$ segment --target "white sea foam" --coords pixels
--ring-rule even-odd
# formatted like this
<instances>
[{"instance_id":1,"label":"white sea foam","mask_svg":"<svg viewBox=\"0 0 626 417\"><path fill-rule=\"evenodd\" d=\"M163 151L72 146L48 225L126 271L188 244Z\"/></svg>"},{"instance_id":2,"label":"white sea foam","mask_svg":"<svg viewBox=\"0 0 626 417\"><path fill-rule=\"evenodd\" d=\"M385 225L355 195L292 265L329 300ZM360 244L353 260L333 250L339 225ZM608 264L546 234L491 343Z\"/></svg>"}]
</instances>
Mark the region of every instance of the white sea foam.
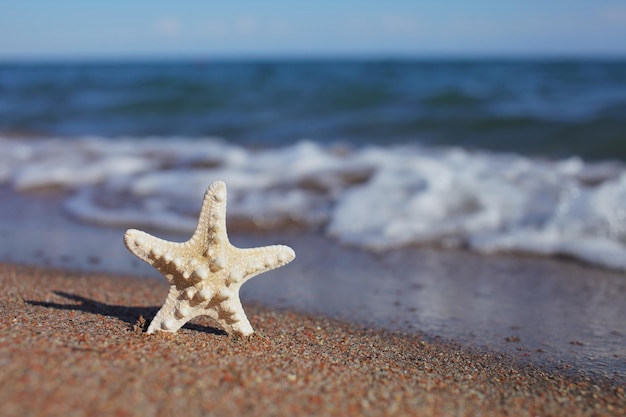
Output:
<instances>
[{"instance_id":1,"label":"white sea foam","mask_svg":"<svg viewBox=\"0 0 626 417\"><path fill-rule=\"evenodd\" d=\"M229 188L229 218L232 223L242 222L264 228L295 224L323 228L331 235L344 242L375 250L383 250L410 244L458 245L485 252L519 251L545 255L565 255L610 268L626 269L626 166L615 162L586 163L577 158L552 161L533 159L517 155L474 152L456 148L426 148L417 146L371 147L356 149L323 146L305 141L275 149L251 150L215 139L151 138L92 138L23 140L0 137L0 182L21 191L53 187L70 190L65 206L70 215L89 222L114 226L148 226L189 232L194 228L200 199L207 185L218 179L226 181Z\"/></svg>"}]
</instances>

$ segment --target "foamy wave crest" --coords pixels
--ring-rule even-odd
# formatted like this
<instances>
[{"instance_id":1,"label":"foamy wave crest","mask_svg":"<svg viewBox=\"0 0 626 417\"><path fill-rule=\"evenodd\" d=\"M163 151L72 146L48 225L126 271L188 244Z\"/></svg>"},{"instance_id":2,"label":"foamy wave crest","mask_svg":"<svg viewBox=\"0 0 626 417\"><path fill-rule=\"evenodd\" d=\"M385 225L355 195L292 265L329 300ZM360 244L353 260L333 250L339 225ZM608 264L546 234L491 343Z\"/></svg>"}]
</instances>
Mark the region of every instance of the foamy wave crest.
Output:
<instances>
[{"instance_id":1,"label":"foamy wave crest","mask_svg":"<svg viewBox=\"0 0 626 417\"><path fill-rule=\"evenodd\" d=\"M553 162L514 155L473 152L457 148L428 148L416 146L349 148L335 146L327 147L305 141L281 148L249 149L216 139L148 138L94 138L23 140L0 138L0 181L19 191L47 188L60 188L69 191L65 207L71 215L88 222L116 226L143 226L187 232L194 228L200 199L207 185L218 179L226 181L229 188L229 223L233 229L240 227L270 228L291 226L321 228L341 241L374 250L384 250L409 244L431 244L466 247L483 252L518 251L546 255L564 255L611 268L626 269L626 170L623 164L614 162L585 163L576 157Z\"/></svg>"}]
</instances>

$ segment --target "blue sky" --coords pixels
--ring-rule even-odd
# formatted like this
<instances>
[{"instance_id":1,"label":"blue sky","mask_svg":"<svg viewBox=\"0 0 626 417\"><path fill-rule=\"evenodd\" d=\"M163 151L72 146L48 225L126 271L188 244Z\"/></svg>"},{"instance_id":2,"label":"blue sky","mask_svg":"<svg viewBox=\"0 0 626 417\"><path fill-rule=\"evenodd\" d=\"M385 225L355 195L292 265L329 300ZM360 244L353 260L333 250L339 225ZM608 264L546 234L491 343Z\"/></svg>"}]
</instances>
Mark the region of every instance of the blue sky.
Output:
<instances>
[{"instance_id":1,"label":"blue sky","mask_svg":"<svg viewBox=\"0 0 626 417\"><path fill-rule=\"evenodd\" d=\"M399 1L389 0L363 1L317 0L313 2L283 1L233 1L187 0L183 2L148 0L92 2L72 0L43 1L39 0L5 1L0 14L0 58L71 58L216 56L274 56L351 55L364 56L483 55L626 55L626 0L545 0Z\"/></svg>"}]
</instances>

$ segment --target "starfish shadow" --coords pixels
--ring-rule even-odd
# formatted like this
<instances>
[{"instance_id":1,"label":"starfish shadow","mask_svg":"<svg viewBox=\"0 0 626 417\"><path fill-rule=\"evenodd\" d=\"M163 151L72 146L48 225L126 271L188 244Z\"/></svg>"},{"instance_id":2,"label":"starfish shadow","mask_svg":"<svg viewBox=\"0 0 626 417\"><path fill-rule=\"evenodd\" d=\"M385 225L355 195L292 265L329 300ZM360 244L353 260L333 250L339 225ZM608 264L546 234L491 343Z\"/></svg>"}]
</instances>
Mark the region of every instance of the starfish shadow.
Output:
<instances>
[{"instance_id":1,"label":"starfish shadow","mask_svg":"<svg viewBox=\"0 0 626 417\"><path fill-rule=\"evenodd\" d=\"M127 323L132 326L137 323L140 317L152 320L160 308L156 307L122 306L116 305L111 305L78 295L54 290L54 294L76 302L78 304L64 304L52 302L25 300L30 305L63 310L72 310L85 312L119 319ZM190 323L186 323L182 328L218 335L228 335L225 331L217 328Z\"/></svg>"}]
</instances>

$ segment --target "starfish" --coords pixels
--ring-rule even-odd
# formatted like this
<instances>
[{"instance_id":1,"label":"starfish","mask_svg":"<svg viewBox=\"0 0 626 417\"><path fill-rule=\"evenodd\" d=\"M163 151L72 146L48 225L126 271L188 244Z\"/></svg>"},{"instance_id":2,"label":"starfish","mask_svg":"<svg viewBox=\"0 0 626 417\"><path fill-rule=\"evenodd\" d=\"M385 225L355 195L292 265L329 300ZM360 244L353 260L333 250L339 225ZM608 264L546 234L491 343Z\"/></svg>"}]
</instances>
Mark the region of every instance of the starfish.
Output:
<instances>
[{"instance_id":1,"label":"starfish","mask_svg":"<svg viewBox=\"0 0 626 417\"><path fill-rule=\"evenodd\" d=\"M147 329L148 335L156 331L175 332L187 322L197 316L206 315L215 320L228 334L249 335L254 331L245 314L239 298L239 290L243 283L259 274L287 264L295 258L295 252L288 246L276 245L257 248L243 249L232 246L228 239L226 229L226 185L218 180L208 187L205 194L196 230L188 241L181 243L163 240L141 231L132 229L126 231L124 238L125 245L132 253L158 270L170 284L169 292L163 305Z\"/></svg>"}]
</instances>

